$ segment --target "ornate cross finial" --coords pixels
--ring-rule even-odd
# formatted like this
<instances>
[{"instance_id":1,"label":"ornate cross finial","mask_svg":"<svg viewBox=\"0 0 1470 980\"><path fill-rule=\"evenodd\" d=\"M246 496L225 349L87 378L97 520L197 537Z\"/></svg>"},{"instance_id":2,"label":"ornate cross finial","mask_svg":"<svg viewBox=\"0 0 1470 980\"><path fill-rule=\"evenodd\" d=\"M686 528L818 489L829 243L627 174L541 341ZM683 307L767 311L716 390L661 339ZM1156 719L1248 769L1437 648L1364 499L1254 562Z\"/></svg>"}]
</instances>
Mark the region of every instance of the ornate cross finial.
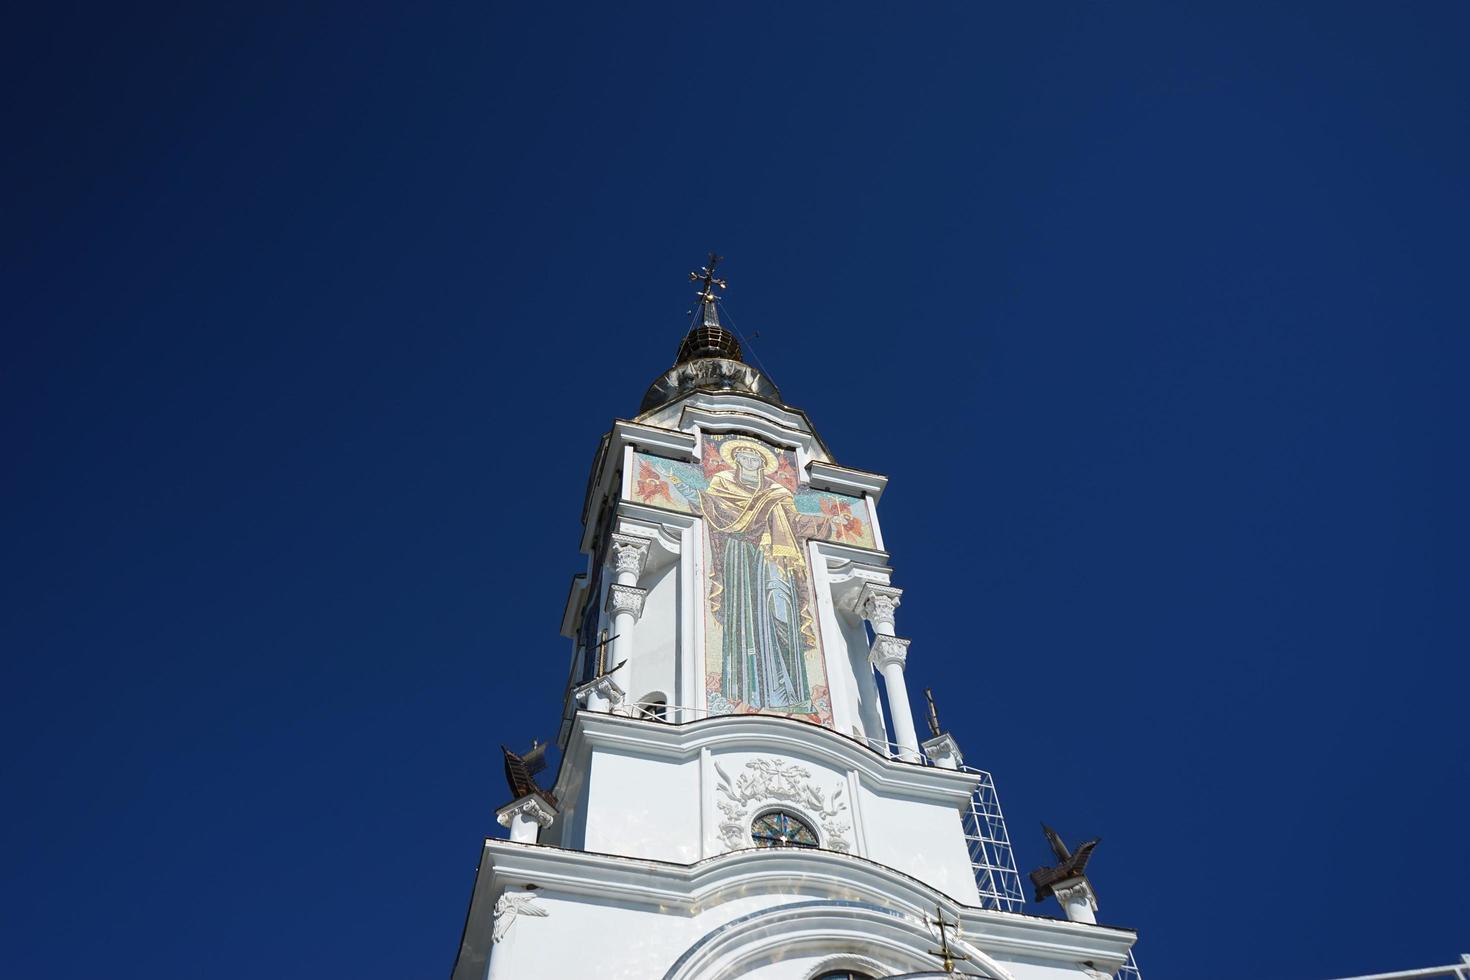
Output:
<instances>
[{"instance_id":1,"label":"ornate cross finial","mask_svg":"<svg viewBox=\"0 0 1470 980\"><path fill-rule=\"evenodd\" d=\"M708 264L704 266L697 272L689 272L690 281L700 283L701 288L697 294L702 304L712 304L717 300L714 292L716 288L723 290L727 285L726 280L713 276L718 263L724 259L711 250L708 254Z\"/></svg>"},{"instance_id":2,"label":"ornate cross finial","mask_svg":"<svg viewBox=\"0 0 1470 980\"><path fill-rule=\"evenodd\" d=\"M953 974L956 961L966 961L968 957L957 953L951 948L946 928L953 928L958 935L959 929L958 920L952 924L945 921L943 914L942 907L936 905L936 918L926 920L929 924L938 926L940 945L940 950L930 950L931 955L942 957L944 972Z\"/></svg>"},{"instance_id":3,"label":"ornate cross finial","mask_svg":"<svg viewBox=\"0 0 1470 980\"><path fill-rule=\"evenodd\" d=\"M937 738L941 733L941 729L938 718L934 700L931 688L924 688L924 694L927 702L928 712L928 722L932 735Z\"/></svg>"}]
</instances>

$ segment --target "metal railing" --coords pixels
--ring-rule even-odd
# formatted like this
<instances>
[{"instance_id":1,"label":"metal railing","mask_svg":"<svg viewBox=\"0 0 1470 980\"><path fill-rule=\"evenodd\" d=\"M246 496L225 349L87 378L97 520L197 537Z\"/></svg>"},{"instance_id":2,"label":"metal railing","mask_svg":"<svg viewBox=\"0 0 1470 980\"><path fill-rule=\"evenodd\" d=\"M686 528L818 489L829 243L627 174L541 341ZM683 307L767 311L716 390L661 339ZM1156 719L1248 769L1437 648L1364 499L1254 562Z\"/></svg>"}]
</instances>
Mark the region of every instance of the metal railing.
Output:
<instances>
[{"instance_id":1,"label":"metal railing","mask_svg":"<svg viewBox=\"0 0 1470 980\"><path fill-rule=\"evenodd\" d=\"M1440 967L1432 967L1346 978L1342 980L1431 980L1436 977L1440 980L1470 980L1470 954L1462 954L1461 963Z\"/></svg>"}]
</instances>

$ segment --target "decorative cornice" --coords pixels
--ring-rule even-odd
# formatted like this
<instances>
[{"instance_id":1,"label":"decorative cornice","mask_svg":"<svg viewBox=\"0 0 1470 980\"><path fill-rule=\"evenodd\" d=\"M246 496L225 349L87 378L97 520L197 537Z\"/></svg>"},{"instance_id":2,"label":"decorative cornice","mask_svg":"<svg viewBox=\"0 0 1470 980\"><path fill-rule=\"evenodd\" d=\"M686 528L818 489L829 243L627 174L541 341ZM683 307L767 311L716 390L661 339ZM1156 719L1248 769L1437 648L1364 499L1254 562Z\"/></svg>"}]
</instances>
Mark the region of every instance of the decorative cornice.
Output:
<instances>
[{"instance_id":1,"label":"decorative cornice","mask_svg":"<svg viewBox=\"0 0 1470 980\"><path fill-rule=\"evenodd\" d=\"M940 902L947 917L960 919L968 943L980 943L992 954L1012 954L1076 962L1090 959L1100 965L1121 964L1136 938L1135 930L1072 921L1026 913L993 910L961 904L933 886L874 861L849 854L809 848L778 848L725 853L689 865L677 863L486 839L476 891L492 894L499 884L532 879L560 896L578 895L614 899L641 908L692 913L755 894L778 893L787 887L812 898L867 900L914 919L916 927Z\"/></svg>"},{"instance_id":2,"label":"decorative cornice","mask_svg":"<svg viewBox=\"0 0 1470 980\"><path fill-rule=\"evenodd\" d=\"M901 588L865 581L861 587L856 600L856 610L874 626L885 625L890 629L894 627L896 610L900 604L903 592Z\"/></svg>"},{"instance_id":3,"label":"decorative cornice","mask_svg":"<svg viewBox=\"0 0 1470 980\"><path fill-rule=\"evenodd\" d=\"M586 771L592 747L674 760L697 758L703 748L800 757L811 762L856 771L864 785L903 799L921 800L962 810L969 806L971 796L980 780L980 775L933 767L921 767L891 759L863 743L812 722L770 715L723 715L685 722L654 725L606 713L584 711L575 714L554 793L568 793L573 772Z\"/></svg>"},{"instance_id":4,"label":"decorative cornice","mask_svg":"<svg viewBox=\"0 0 1470 980\"><path fill-rule=\"evenodd\" d=\"M854 496L870 496L876 503L886 486L887 477L883 475L849 468L817 460L813 460L807 467L810 483L814 488L830 490Z\"/></svg>"},{"instance_id":5,"label":"decorative cornice","mask_svg":"<svg viewBox=\"0 0 1470 980\"><path fill-rule=\"evenodd\" d=\"M536 794L528 794L496 811L496 821L503 827L509 828L515 817L522 817L532 820L544 829L551 826L556 816L556 810L543 798Z\"/></svg>"},{"instance_id":6,"label":"decorative cornice","mask_svg":"<svg viewBox=\"0 0 1470 980\"><path fill-rule=\"evenodd\" d=\"M609 563L617 574L631 573L635 580L641 575L648 559L650 544L649 538L614 532L610 537L608 552Z\"/></svg>"},{"instance_id":7,"label":"decorative cornice","mask_svg":"<svg viewBox=\"0 0 1470 980\"><path fill-rule=\"evenodd\" d=\"M609 614L615 616L621 613L631 613L636 620L641 614L648 590L639 587L610 584L606 607Z\"/></svg>"},{"instance_id":8,"label":"decorative cornice","mask_svg":"<svg viewBox=\"0 0 1470 980\"><path fill-rule=\"evenodd\" d=\"M894 636L878 635L874 639L870 649L870 662L881 671L887 666L895 663L902 668L906 664L907 651L910 643L909 639Z\"/></svg>"}]
</instances>

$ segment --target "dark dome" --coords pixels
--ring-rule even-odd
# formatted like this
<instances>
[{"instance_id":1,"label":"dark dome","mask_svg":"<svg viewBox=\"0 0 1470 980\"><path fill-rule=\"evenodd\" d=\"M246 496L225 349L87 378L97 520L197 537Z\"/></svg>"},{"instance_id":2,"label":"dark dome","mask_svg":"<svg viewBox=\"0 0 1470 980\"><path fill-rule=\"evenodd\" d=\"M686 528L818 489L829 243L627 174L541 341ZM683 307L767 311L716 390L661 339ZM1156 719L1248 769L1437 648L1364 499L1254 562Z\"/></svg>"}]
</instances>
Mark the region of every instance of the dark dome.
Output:
<instances>
[{"instance_id":1,"label":"dark dome","mask_svg":"<svg viewBox=\"0 0 1470 980\"><path fill-rule=\"evenodd\" d=\"M742 361L740 344L735 335L720 324L706 322L690 330L680 345L676 359L676 364L682 364L695 359L713 357Z\"/></svg>"}]
</instances>

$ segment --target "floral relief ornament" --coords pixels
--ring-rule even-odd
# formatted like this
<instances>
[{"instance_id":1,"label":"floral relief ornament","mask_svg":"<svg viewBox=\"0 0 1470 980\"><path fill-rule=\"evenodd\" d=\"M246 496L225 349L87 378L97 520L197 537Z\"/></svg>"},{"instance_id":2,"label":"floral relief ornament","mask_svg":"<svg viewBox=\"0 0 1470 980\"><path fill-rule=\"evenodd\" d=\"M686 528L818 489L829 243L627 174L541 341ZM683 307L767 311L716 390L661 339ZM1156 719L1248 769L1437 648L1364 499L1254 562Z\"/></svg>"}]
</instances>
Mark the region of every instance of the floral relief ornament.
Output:
<instances>
[{"instance_id":1,"label":"floral relief ornament","mask_svg":"<svg viewBox=\"0 0 1470 980\"><path fill-rule=\"evenodd\" d=\"M719 827L720 838L729 850L753 847L754 843L750 833L750 818L755 807L774 802L794 804L817 818L825 835L828 849L846 852L852 847L846 836L851 826L840 819L848 805L842 800L843 787L839 785L829 796L811 782L811 773L803 767L775 759L756 758L746 763L744 772L734 781L717 761L714 766L720 781L716 789L723 798L716 800L723 817Z\"/></svg>"}]
</instances>

